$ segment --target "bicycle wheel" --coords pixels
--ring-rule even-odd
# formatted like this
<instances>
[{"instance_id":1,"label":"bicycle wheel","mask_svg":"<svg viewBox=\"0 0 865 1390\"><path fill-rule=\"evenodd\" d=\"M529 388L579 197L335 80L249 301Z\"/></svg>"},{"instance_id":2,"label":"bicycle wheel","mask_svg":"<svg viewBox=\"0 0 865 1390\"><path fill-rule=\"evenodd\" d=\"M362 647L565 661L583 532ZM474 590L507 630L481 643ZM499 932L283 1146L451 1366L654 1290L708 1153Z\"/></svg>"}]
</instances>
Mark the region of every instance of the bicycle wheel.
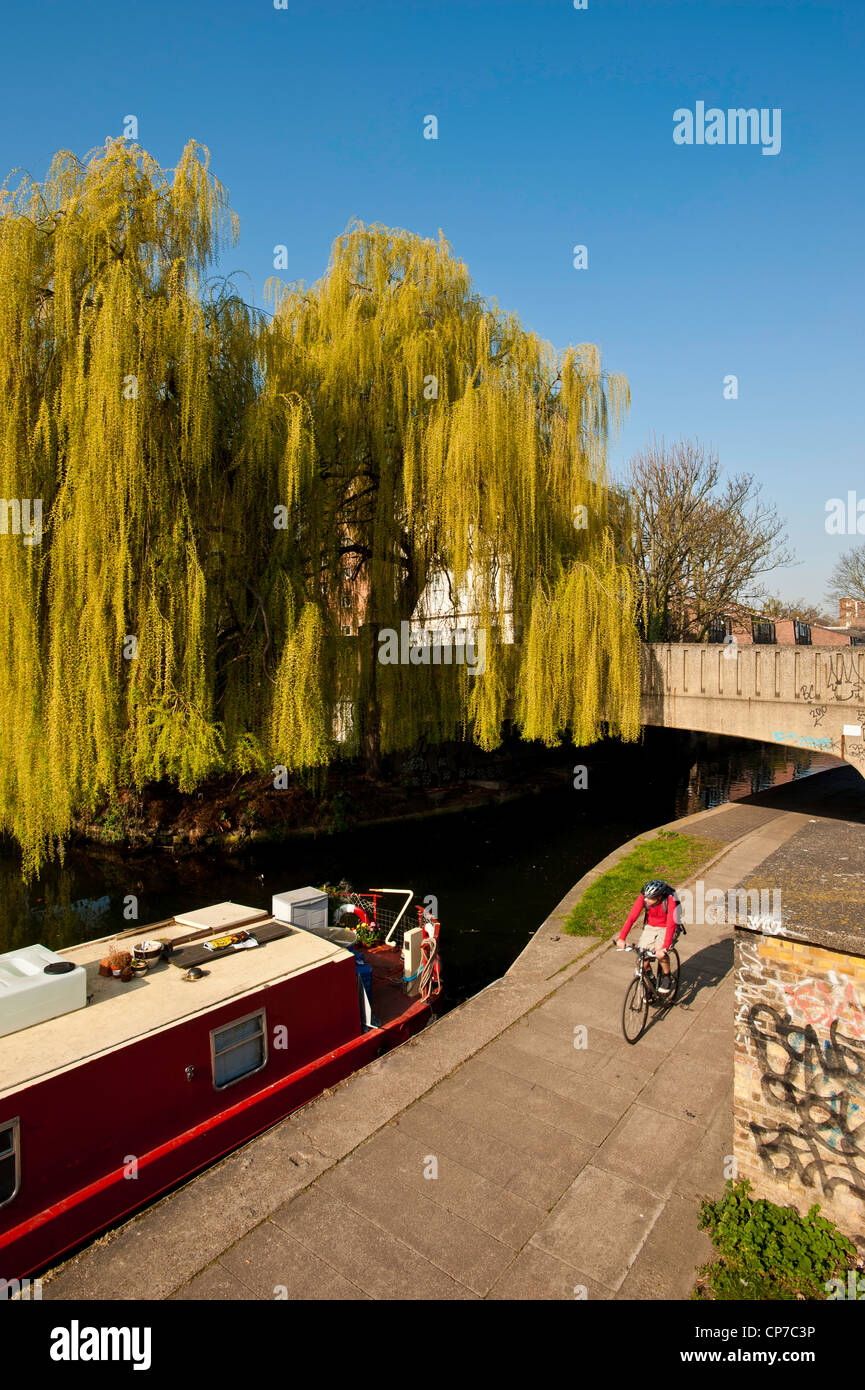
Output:
<instances>
[{"instance_id":1,"label":"bicycle wheel","mask_svg":"<svg viewBox=\"0 0 865 1390\"><path fill-rule=\"evenodd\" d=\"M670 948L668 952L670 967L670 980L672 988L668 994L659 996L659 1003L665 1008L669 1007L675 1000L678 992L680 964L678 953L674 948Z\"/></svg>"},{"instance_id":2,"label":"bicycle wheel","mask_svg":"<svg viewBox=\"0 0 865 1390\"><path fill-rule=\"evenodd\" d=\"M636 976L631 982L626 993L622 1015L622 1026L625 1039L629 1044L634 1044L638 1041L644 1030L648 1015L648 1002L642 980Z\"/></svg>"}]
</instances>

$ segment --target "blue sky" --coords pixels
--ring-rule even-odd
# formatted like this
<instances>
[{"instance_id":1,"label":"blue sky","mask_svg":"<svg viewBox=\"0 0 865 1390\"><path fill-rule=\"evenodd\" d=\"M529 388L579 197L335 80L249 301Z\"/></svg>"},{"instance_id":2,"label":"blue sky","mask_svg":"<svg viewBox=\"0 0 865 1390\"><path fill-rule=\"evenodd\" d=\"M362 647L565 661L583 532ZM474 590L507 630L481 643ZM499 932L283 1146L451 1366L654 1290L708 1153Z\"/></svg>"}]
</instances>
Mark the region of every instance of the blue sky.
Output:
<instances>
[{"instance_id":1,"label":"blue sky","mask_svg":"<svg viewBox=\"0 0 865 1390\"><path fill-rule=\"evenodd\" d=\"M785 518L800 564L768 580L782 595L822 602L833 561L862 537L826 535L825 503L854 489L863 497L863 177L861 91L865 22L863 0L592 0L579 12L570 0L367 0L273 5L273 0L74 0L5 0L2 11L7 57L0 97L0 167L22 166L41 179L56 148L85 153L137 116L140 142L164 165L172 165L189 137L206 144L241 222L241 237L223 268L248 272L258 304L277 243L288 246L287 279L315 280L324 270L332 241L353 217L447 237L481 290L553 343L596 341L608 368L625 372L633 392L629 422L610 458L618 466L653 436L692 436L717 449L725 469L754 471ZM673 111L700 101L711 107L781 108L782 146L775 158L752 146L673 144ZM572 247L588 246L589 268L574 270ZM725 375L738 376L739 399L723 399ZM438 140L423 139L423 119L438 116Z\"/></svg>"}]
</instances>

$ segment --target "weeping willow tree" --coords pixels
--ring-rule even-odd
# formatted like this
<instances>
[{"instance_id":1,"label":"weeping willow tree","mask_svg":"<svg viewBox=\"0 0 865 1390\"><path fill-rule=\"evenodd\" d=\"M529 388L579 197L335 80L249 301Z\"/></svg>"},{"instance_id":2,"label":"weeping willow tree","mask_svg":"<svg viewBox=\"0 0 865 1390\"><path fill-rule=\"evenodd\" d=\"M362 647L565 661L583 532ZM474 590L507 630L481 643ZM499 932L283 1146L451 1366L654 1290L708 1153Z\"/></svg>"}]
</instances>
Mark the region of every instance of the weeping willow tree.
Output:
<instances>
[{"instance_id":1,"label":"weeping willow tree","mask_svg":"<svg viewBox=\"0 0 865 1390\"><path fill-rule=\"evenodd\" d=\"M278 287L269 324L207 271L236 230L225 191L209 171L207 152L193 143L169 172L136 146L115 140L85 162L60 153L42 185L23 175L0 194L0 829L18 838L28 873L117 787L168 779L187 792L213 774L283 765L298 772L324 767L340 753L362 751L370 767L418 739L469 738L492 749L510 717L528 738L592 740L605 728L628 739L638 733L638 668L633 589L604 471L607 434L627 403L626 383L604 375L594 347L555 350L480 298L447 245L379 227L354 227L336 241L325 277L313 287ZM486 633L486 668L381 663L381 632L412 621L429 585L441 577L472 594L473 626Z\"/></svg>"},{"instance_id":2,"label":"weeping willow tree","mask_svg":"<svg viewBox=\"0 0 865 1390\"><path fill-rule=\"evenodd\" d=\"M475 294L466 268L446 245L382 227L357 225L336 241L327 274L313 289L276 287L276 315L265 336L266 369L261 421L281 440L280 494L292 507L297 546L292 600L317 607L323 631L345 607L359 619L359 632L321 671L309 671L320 698L295 712L294 735L311 756L329 757L327 710L340 700L357 711L359 741L373 769L382 753L407 748L424 732L433 740L467 736L486 749L499 745L504 718L514 718L525 737L552 744L567 731L581 744L597 738L604 726L629 739L639 730L638 656L632 578L623 557L622 530L604 474L608 432L628 404L625 380L603 374L597 349L586 345L559 352ZM472 624L487 635L485 673L473 675L468 667L381 663L381 633L411 621L427 585L444 574L453 589L471 594ZM291 430L272 430L276 403L292 402ZM295 667L284 665L277 708L288 698ZM509 624L519 641L501 641Z\"/></svg>"},{"instance_id":3,"label":"weeping willow tree","mask_svg":"<svg viewBox=\"0 0 865 1390\"><path fill-rule=\"evenodd\" d=\"M14 524L0 538L0 723L0 826L21 842L29 869L116 785L168 776L185 789L238 756L217 713L220 644L230 638L231 622L243 625L248 604L233 606L248 571L227 578L223 543L227 516L235 517L241 431L260 387L257 323L235 295L201 278L212 256L236 233L224 190L208 171L207 152L190 143L171 177L141 150L117 140L86 162L61 152L41 185L23 175L0 198L0 486L7 518L41 511L41 536L17 534Z\"/></svg>"}]
</instances>

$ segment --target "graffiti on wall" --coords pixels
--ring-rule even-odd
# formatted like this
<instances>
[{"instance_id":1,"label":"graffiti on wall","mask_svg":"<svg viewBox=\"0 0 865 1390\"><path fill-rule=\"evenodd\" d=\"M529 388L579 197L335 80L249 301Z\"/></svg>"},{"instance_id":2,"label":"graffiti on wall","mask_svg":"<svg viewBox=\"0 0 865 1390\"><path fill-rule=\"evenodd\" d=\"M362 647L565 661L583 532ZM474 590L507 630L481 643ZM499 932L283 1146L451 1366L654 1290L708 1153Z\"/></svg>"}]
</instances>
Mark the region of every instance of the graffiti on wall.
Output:
<instances>
[{"instance_id":1,"label":"graffiti on wall","mask_svg":"<svg viewBox=\"0 0 865 1390\"><path fill-rule=\"evenodd\" d=\"M793 978L763 949L759 936L737 941L737 1053L743 1054L760 1085L761 1103L745 1122L760 1163L769 1178L786 1185L794 1184L813 1191L815 1200L828 1200L840 1189L865 1204L865 997L853 978L839 969Z\"/></svg>"},{"instance_id":2,"label":"graffiti on wall","mask_svg":"<svg viewBox=\"0 0 865 1390\"><path fill-rule=\"evenodd\" d=\"M850 977L840 972L830 971L826 978L807 977L789 992L788 996L794 1015L811 1024L818 1030L827 1031L839 1012L843 1010L845 1029L858 1041L865 1042L865 1008L860 1006L854 982Z\"/></svg>"},{"instance_id":3,"label":"graffiti on wall","mask_svg":"<svg viewBox=\"0 0 865 1390\"><path fill-rule=\"evenodd\" d=\"M788 1181L794 1177L803 1187L816 1189L829 1198L839 1188L848 1190L865 1204L865 1042L841 1031L839 1018L834 1018L822 1040L814 1026L793 1020L789 1011L782 1013L767 1003L757 1003L749 1010L748 1025L761 1068L761 1085L768 1110L777 1112L774 1123L748 1122L762 1165L773 1178Z\"/></svg>"}]
</instances>

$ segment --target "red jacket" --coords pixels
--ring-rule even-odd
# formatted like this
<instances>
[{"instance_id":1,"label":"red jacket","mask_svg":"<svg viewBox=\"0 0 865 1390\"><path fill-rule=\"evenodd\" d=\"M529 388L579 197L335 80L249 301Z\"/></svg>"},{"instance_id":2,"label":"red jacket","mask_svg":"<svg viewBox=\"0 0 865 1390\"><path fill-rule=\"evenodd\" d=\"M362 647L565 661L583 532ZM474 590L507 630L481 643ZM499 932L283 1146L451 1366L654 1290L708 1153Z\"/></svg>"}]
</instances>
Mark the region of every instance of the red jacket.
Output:
<instances>
[{"instance_id":1,"label":"red jacket","mask_svg":"<svg viewBox=\"0 0 865 1390\"><path fill-rule=\"evenodd\" d=\"M647 910L646 925L651 928L659 928L666 927L663 948L668 950L672 942L676 927L676 900L672 893L668 896L666 912L662 902L651 906ZM631 928L643 910L645 905L643 896L641 893L636 899L618 939L625 941Z\"/></svg>"}]
</instances>

